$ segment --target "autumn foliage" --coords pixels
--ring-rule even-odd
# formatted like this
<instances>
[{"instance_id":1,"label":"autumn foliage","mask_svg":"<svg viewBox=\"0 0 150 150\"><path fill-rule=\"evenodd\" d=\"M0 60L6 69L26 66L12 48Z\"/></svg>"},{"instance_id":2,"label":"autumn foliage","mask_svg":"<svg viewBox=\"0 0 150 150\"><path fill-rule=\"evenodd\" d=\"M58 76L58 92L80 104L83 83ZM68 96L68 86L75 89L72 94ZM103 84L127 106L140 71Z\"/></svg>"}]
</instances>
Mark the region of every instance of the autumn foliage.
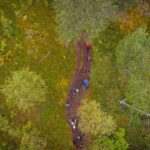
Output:
<instances>
[{"instance_id":1,"label":"autumn foliage","mask_svg":"<svg viewBox=\"0 0 150 150\"><path fill-rule=\"evenodd\" d=\"M121 13L120 17L119 18L118 22L117 22L120 29L127 33L129 33L133 31L139 27L147 27L148 25L148 17L145 15L144 14L150 10L150 7L148 3L144 3L143 5L139 5L135 7L136 8L130 10L127 12L125 12Z\"/></svg>"}]
</instances>

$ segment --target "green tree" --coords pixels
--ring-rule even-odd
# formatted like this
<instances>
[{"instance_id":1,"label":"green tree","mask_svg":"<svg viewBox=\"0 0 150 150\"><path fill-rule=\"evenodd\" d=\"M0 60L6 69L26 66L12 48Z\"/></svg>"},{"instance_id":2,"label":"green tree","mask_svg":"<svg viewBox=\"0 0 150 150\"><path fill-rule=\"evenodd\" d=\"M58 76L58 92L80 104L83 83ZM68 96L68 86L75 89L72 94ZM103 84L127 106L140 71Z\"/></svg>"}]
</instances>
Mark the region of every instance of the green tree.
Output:
<instances>
[{"instance_id":1,"label":"green tree","mask_svg":"<svg viewBox=\"0 0 150 150\"><path fill-rule=\"evenodd\" d=\"M146 31L146 29L140 28L137 29L137 30L128 36L126 37L121 41L119 43L116 49L116 53L117 61L118 68L122 75L129 76L130 74L137 73L142 73L146 71L150 71L150 64L148 60L149 53L150 53L148 49L149 49L150 44L150 38L148 38L148 34Z\"/></svg>"},{"instance_id":2,"label":"green tree","mask_svg":"<svg viewBox=\"0 0 150 150\"><path fill-rule=\"evenodd\" d=\"M146 134L144 138L145 144L148 150L149 148L150 150L150 132L149 130L147 134L147 131Z\"/></svg>"},{"instance_id":3,"label":"green tree","mask_svg":"<svg viewBox=\"0 0 150 150\"><path fill-rule=\"evenodd\" d=\"M120 128L119 130L115 132L113 136L109 137L107 136L99 137L95 140L91 146L91 148L89 149L96 150L126 150L128 148L128 144L124 137L125 135L124 129Z\"/></svg>"},{"instance_id":4,"label":"green tree","mask_svg":"<svg viewBox=\"0 0 150 150\"><path fill-rule=\"evenodd\" d=\"M0 18L0 25L2 29L2 35L3 35L9 38L12 37L15 33L15 31L13 25L13 21L7 17L6 16L4 12L2 10Z\"/></svg>"},{"instance_id":5,"label":"green tree","mask_svg":"<svg viewBox=\"0 0 150 150\"><path fill-rule=\"evenodd\" d=\"M19 147L19 150L44 150L47 144L46 139L42 137L40 131L39 131L33 126L31 122L28 122L22 125L20 125L16 127L9 122L7 118L0 115L0 134L4 135L6 136L1 136L3 142L1 142L0 141L0 145L3 145L4 147L3 143L6 145L11 141L10 145L8 145L8 149L14 143L17 145L13 148L18 149L15 147Z\"/></svg>"},{"instance_id":6,"label":"green tree","mask_svg":"<svg viewBox=\"0 0 150 150\"><path fill-rule=\"evenodd\" d=\"M115 17L116 11L117 9L112 0L93 0L95 1L87 0L55 0L55 8L57 17L58 29L58 33L61 39L64 40L72 40L77 39L81 37L83 33L85 33L89 35L89 37L91 37L95 36L98 32L102 31L108 22L109 21Z\"/></svg>"},{"instance_id":7,"label":"green tree","mask_svg":"<svg viewBox=\"0 0 150 150\"><path fill-rule=\"evenodd\" d=\"M78 111L78 116L80 116L79 127L83 133L90 134L95 136L98 135L102 136L103 135L109 135L115 131L116 125L112 117L101 110L100 105L95 101L90 101L84 100Z\"/></svg>"},{"instance_id":8,"label":"green tree","mask_svg":"<svg viewBox=\"0 0 150 150\"><path fill-rule=\"evenodd\" d=\"M118 5L120 10L122 11L123 10L127 10L131 9L135 6L139 4L142 4L143 2L143 0L125 0L127 1L121 0L116 0L116 2Z\"/></svg>"},{"instance_id":9,"label":"green tree","mask_svg":"<svg viewBox=\"0 0 150 150\"><path fill-rule=\"evenodd\" d=\"M148 150L150 149L149 140L150 140L149 138L150 130L149 132L148 127L144 129L143 126L137 126L134 124L132 125L131 125L128 127L126 131L127 131L127 137L126 135L129 145L130 145L130 149L141 149Z\"/></svg>"},{"instance_id":10,"label":"green tree","mask_svg":"<svg viewBox=\"0 0 150 150\"><path fill-rule=\"evenodd\" d=\"M133 107L138 109L142 111L141 112L143 111L144 114L149 113L150 113L150 96L149 92L150 88L150 79L140 75L138 76L139 75L133 76L135 75L131 76L128 82L127 91L126 89L125 95L127 100Z\"/></svg>"},{"instance_id":11,"label":"green tree","mask_svg":"<svg viewBox=\"0 0 150 150\"><path fill-rule=\"evenodd\" d=\"M22 127L21 126L21 130L20 135L21 135L20 140L19 150L44 150L46 146L47 143L46 143L45 139L40 136L40 133L36 128L35 129L29 121L27 124Z\"/></svg>"},{"instance_id":12,"label":"green tree","mask_svg":"<svg viewBox=\"0 0 150 150\"><path fill-rule=\"evenodd\" d=\"M0 131L7 131L9 128L9 123L7 119L8 118L3 117L0 113Z\"/></svg>"},{"instance_id":13,"label":"green tree","mask_svg":"<svg viewBox=\"0 0 150 150\"><path fill-rule=\"evenodd\" d=\"M23 69L18 71L13 72L12 76L7 79L2 87L1 92L6 96L7 100L6 103L7 101L8 106L15 107L16 105L19 109L26 110L33 107L34 105L39 104L45 101L46 101L46 94L47 88L45 83L41 78L40 76L35 73L31 71L30 72L28 68L27 69Z\"/></svg>"},{"instance_id":14,"label":"green tree","mask_svg":"<svg viewBox=\"0 0 150 150\"><path fill-rule=\"evenodd\" d=\"M150 53L149 49L150 45L150 39L147 34L145 29L140 28L128 36L123 39L119 44L116 50L117 63L120 74L120 75L125 77L126 85L125 83L126 88L125 93L125 99L136 108L140 108L143 111L148 112L150 109L150 94L149 96L150 82L149 74L150 70L150 64L149 57Z\"/></svg>"},{"instance_id":15,"label":"green tree","mask_svg":"<svg viewBox=\"0 0 150 150\"><path fill-rule=\"evenodd\" d=\"M125 132L123 128L122 130L121 127L114 135L114 140L113 138L114 142L115 148L114 150L126 150L128 148L128 144L124 137L125 136Z\"/></svg>"}]
</instances>

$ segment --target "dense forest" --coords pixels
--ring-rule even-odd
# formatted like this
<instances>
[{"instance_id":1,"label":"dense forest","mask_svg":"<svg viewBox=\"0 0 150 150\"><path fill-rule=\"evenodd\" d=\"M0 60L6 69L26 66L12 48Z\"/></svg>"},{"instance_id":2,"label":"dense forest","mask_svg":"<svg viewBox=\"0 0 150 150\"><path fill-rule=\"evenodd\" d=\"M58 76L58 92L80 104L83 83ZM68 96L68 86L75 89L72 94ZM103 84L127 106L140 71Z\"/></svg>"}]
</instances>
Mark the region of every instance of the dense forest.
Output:
<instances>
[{"instance_id":1,"label":"dense forest","mask_svg":"<svg viewBox=\"0 0 150 150\"><path fill-rule=\"evenodd\" d=\"M150 49L150 0L0 0L0 150L106 150L150 150Z\"/></svg>"}]
</instances>

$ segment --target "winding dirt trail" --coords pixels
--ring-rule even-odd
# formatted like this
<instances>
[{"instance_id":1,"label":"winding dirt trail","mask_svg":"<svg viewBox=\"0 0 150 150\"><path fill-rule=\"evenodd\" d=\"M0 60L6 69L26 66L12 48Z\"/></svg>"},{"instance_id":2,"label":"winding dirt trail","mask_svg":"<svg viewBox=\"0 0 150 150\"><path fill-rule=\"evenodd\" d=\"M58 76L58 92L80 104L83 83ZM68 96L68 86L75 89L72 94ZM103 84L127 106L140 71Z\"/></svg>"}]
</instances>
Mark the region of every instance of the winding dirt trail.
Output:
<instances>
[{"instance_id":1,"label":"winding dirt trail","mask_svg":"<svg viewBox=\"0 0 150 150\"><path fill-rule=\"evenodd\" d=\"M84 95L86 93L87 89L83 89L82 84L83 79L87 79L90 80L91 64L91 60L88 60L88 56L92 58L92 47L88 52L86 48L85 50L85 45L88 45L82 40L81 40L77 42L76 46L76 50L77 64L75 73L72 80L72 83L69 90L68 91L66 104L70 104L68 105L70 106L66 107L67 115L67 119L69 124L72 129L73 142L77 150L81 150L85 146L86 136L79 130L78 125L79 120L79 116L77 116L77 111L80 105ZM77 120L75 129L73 129L73 127L70 122L70 120L74 120L75 119ZM77 95L73 95L72 88L78 88L79 90L80 91L75 94ZM80 136L80 139L77 139L78 136Z\"/></svg>"}]
</instances>

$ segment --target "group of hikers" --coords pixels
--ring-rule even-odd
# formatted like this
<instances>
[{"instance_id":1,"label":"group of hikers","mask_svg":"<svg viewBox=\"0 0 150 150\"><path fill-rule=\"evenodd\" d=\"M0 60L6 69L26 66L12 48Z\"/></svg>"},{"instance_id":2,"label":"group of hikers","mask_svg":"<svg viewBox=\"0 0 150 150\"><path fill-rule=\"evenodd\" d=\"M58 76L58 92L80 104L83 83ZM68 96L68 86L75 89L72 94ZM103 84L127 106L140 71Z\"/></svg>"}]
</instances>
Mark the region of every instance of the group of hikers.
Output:
<instances>
[{"instance_id":1,"label":"group of hikers","mask_svg":"<svg viewBox=\"0 0 150 150\"><path fill-rule=\"evenodd\" d=\"M81 81L80 82L80 86L76 87L77 86L72 86L70 90L70 92L72 99L75 97L77 97L81 90L82 88L82 90L86 90L88 88L89 84L89 79L88 77L84 77L84 75L88 75L86 74L90 72L88 67L85 65L83 65L81 71L80 69L81 73L82 77L83 77ZM86 63L90 63L92 59L91 58L91 52L90 54L91 46L86 44L84 46L84 50L85 58L84 56L85 62ZM75 118L68 118L69 123L72 128L72 129L74 132L77 128L78 119L77 117ZM69 96L66 101L66 109L68 109L66 110L71 109L71 100ZM77 142L81 141L81 135L79 131L75 136L74 139L75 142Z\"/></svg>"}]
</instances>

